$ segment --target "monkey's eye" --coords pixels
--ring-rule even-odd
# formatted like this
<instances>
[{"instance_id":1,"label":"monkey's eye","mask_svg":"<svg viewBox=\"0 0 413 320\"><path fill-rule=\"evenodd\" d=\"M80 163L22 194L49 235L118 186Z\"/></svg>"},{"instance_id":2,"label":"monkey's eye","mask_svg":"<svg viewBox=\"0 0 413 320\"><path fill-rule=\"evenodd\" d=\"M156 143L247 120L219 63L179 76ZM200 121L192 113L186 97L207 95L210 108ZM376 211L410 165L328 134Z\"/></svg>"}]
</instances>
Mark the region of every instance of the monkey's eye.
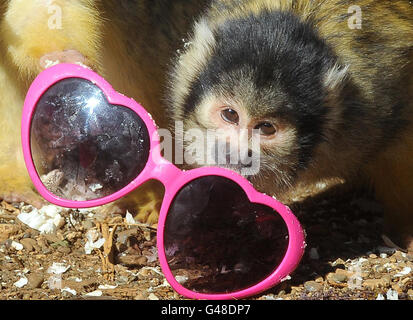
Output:
<instances>
[{"instance_id":1,"label":"monkey's eye","mask_svg":"<svg viewBox=\"0 0 413 320\"><path fill-rule=\"evenodd\" d=\"M276 133L276 129L273 124L272 124L268 122L263 122L257 125L253 128L259 130L260 134L263 135L267 136L272 135Z\"/></svg>"},{"instance_id":2,"label":"monkey's eye","mask_svg":"<svg viewBox=\"0 0 413 320\"><path fill-rule=\"evenodd\" d=\"M239 122L239 117L238 113L234 110L230 108L229 108L222 110L221 115L222 119L227 122L234 124L238 124Z\"/></svg>"}]
</instances>

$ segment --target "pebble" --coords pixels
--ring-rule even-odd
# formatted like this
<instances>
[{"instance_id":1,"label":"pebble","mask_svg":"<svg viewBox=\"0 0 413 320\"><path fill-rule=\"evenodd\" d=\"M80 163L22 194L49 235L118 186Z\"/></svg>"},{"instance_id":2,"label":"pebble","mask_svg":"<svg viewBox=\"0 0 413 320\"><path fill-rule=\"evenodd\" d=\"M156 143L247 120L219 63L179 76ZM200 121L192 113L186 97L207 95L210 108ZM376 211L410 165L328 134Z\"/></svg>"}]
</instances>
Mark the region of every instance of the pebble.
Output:
<instances>
[{"instance_id":1,"label":"pebble","mask_svg":"<svg viewBox=\"0 0 413 320\"><path fill-rule=\"evenodd\" d=\"M85 293L85 296L92 297L99 297L103 295L103 292L100 290L95 290L95 291L87 293L86 295Z\"/></svg>"},{"instance_id":2,"label":"pebble","mask_svg":"<svg viewBox=\"0 0 413 320\"><path fill-rule=\"evenodd\" d=\"M139 229L135 228L131 228L133 229L129 229L119 232L117 235L117 242L121 243L126 245L127 243L127 239L132 236L136 236L139 235Z\"/></svg>"},{"instance_id":3,"label":"pebble","mask_svg":"<svg viewBox=\"0 0 413 320\"><path fill-rule=\"evenodd\" d=\"M28 280L28 279L24 277L22 277L22 278L15 282L14 285L15 286L19 288L21 288L25 286L26 284L27 286Z\"/></svg>"},{"instance_id":4,"label":"pebble","mask_svg":"<svg viewBox=\"0 0 413 320\"><path fill-rule=\"evenodd\" d=\"M152 293L148 296L149 300L159 300L159 298L154 294Z\"/></svg>"},{"instance_id":5,"label":"pebble","mask_svg":"<svg viewBox=\"0 0 413 320\"><path fill-rule=\"evenodd\" d=\"M28 282L28 286L33 289L38 288L40 288L43 282L44 282L44 278L43 274L37 273L32 273L27 276Z\"/></svg>"},{"instance_id":6,"label":"pebble","mask_svg":"<svg viewBox=\"0 0 413 320\"><path fill-rule=\"evenodd\" d=\"M50 243L53 243L58 242L64 240L56 234L52 233L49 234L45 234L43 235L46 240Z\"/></svg>"},{"instance_id":7,"label":"pebble","mask_svg":"<svg viewBox=\"0 0 413 320\"><path fill-rule=\"evenodd\" d=\"M390 285L390 278L382 277L384 278L376 279L365 279L363 282L363 287L366 287L370 289L374 289L382 287L386 287Z\"/></svg>"},{"instance_id":8,"label":"pebble","mask_svg":"<svg viewBox=\"0 0 413 320\"><path fill-rule=\"evenodd\" d=\"M15 234L17 234L20 229L17 225L9 224L0 224L0 242L2 242L6 240L11 236Z\"/></svg>"},{"instance_id":9,"label":"pebble","mask_svg":"<svg viewBox=\"0 0 413 320\"><path fill-rule=\"evenodd\" d=\"M72 242L78 238L79 238L83 235L80 232L74 231L72 232L67 233L65 238L69 241Z\"/></svg>"},{"instance_id":10,"label":"pebble","mask_svg":"<svg viewBox=\"0 0 413 320\"><path fill-rule=\"evenodd\" d=\"M336 260L331 264L332 266L345 265L345 261L340 258L339 258Z\"/></svg>"},{"instance_id":11,"label":"pebble","mask_svg":"<svg viewBox=\"0 0 413 320\"><path fill-rule=\"evenodd\" d=\"M61 288L61 293L62 297L67 298L72 298L77 295L77 294L76 290L74 290L70 288L63 288L62 290Z\"/></svg>"},{"instance_id":12,"label":"pebble","mask_svg":"<svg viewBox=\"0 0 413 320\"><path fill-rule=\"evenodd\" d=\"M379 293L376 299L377 300L385 300L384 296L383 295Z\"/></svg>"},{"instance_id":13,"label":"pebble","mask_svg":"<svg viewBox=\"0 0 413 320\"><path fill-rule=\"evenodd\" d=\"M147 259L145 256L135 255L124 255L122 254L117 257L118 262L124 265L129 266L143 266L147 264Z\"/></svg>"},{"instance_id":14,"label":"pebble","mask_svg":"<svg viewBox=\"0 0 413 320\"><path fill-rule=\"evenodd\" d=\"M82 221L82 224L83 228L87 230L92 228L94 227L94 223L93 222L89 220L84 220L86 221Z\"/></svg>"},{"instance_id":15,"label":"pebble","mask_svg":"<svg viewBox=\"0 0 413 320\"><path fill-rule=\"evenodd\" d=\"M308 281L304 283L304 285L305 289L312 292L317 291L319 291L323 289L323 285L317 282L313 281Z\"/></svg>"},{"instance_id":16,"label":"pebble","mask_svg":"<svg viewBox=\"0 0 413 320\"><path fill-rule=\"evenodd\" d=\"M397 291L395 291L391 289L389 289L386 295L388 301L389 300L398 300L398 295Z\"/></svg>"},{"instance_id":17,"label":"pebble","mask_svg":"<svg viewBox=\"0 0 413 320\"><path fill-rule=\"evenodd\" d=\"M333 274L332 275L332 279L337 282L341 283L347 281L348 277L346 274L340 273L335 273Z\"/></svg>"},{"instance_id":18,"label":"pebble","mask_svg":"<svg viewBox=\"0 0 413 320\"><path fill-rule=\"evenodd\" d=\"M134 300L147 300L148 298L148 294L144 292L139 292L134 298Z\"/></svg>"},{"instance_id":19,"label":"pebble","mask_svg":"<svg viewBox=\"0 0 413 320\"><path fill-rule=\"evenodd\" d=\"M46 237L45 239L43 235L38 237L37 238L37 243L39 247L43 250L48 249L48 243L46 239Z\"/></svg>"},{"instance_id":20,"label":"pebble","mask_svg":"<svg viewBox=\"0 0 413 320\"><path fill-rule=\"evenodd\" d=\"M57 251L63 253L63 254L67 254L71 253L71 249L69 247L59 246L57 249Z\"/></svg>"},{"instance_id":21,"label":"pebble","mask_svg":"<svg viewBox=\"0 0 413 320\"><path fill-rule=\"evenodd\" d=\"M39 247L36 240L35 240L31 238L24 238L20 240L20 242L27 251L30 252L34 250L39 249Z\"/></svg>"},{"instance_id":22,"label":"pebble","mask_svg":"<svg viewBox=\"0 0 413 320\"><path fill-rule=\"evenodd\" d=\"M24 248L23 245L21 243L14 241L12 241L11 246L13 248L18 251L24 250L22 249Z\"/></svg>"}]
</instances>

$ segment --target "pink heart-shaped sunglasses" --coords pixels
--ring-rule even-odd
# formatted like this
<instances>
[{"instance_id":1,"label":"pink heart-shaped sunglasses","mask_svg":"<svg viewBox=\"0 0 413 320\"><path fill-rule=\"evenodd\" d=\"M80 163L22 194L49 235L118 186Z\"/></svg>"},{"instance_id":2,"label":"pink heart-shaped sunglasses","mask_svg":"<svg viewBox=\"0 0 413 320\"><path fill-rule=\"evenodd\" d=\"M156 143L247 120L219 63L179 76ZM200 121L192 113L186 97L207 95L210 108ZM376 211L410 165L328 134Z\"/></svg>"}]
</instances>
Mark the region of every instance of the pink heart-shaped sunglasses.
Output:
<instances>
[{"instance_id":1,"label":"pink heart-shaped sunglasses","mask_svg":"<svg viewBox=\"0 0 413 320\"><path fill-rule=\"evenodd\" d=\"M60 64L44 70L32 83L25 100L22 121L22 140L24 156L29 175L40 194L51 203L64 207L75 208L85 208L103 205L123 197L150 179L160 180L166 188L160 214L157 233L157 246L161 267L167 280L178 293L193 299L237 299L253 295L268 289L279 283L295 269L303 254L305 246L304 233L298 221L290 209L273 198L256 191L248 181L237 173L218 167L204 167L183 172L161 156L159 136L154 122L144 108L135 101L118 93L100 76L87 68L70 64Z\"/></svg>"}]
</instances>

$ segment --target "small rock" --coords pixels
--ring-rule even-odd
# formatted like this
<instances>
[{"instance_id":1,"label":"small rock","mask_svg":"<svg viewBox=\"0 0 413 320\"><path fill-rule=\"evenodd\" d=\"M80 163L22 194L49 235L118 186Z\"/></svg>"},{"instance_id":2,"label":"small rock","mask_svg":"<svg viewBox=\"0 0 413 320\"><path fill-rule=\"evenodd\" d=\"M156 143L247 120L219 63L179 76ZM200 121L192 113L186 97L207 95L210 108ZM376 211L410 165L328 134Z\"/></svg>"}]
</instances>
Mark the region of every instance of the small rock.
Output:
<instances>
[{"instance_id":1,"label":"small rock","mask_svg":"<svg viewBox=\"0 0 413 320\"><path fill-rule=\"evenodd\" d=\"M392 284L392 289L398 293L399 295L402 294L403 294L403 290L400 286L399 284L394 284L393 286Z\"/></svg>"},{"instance_id":2,"label":"small rock","mask_svg":"<svg viewBox=\"0 0 413 320\"><path fill-rule=\"evenodd\" d=\"M116 279L116 284L119 285L124 285L130 282L130 281L128 276L118 276Z\"/></svg>"},{"instance_id":3,"label":"small rock","mask_svg":"<svg viewBox=\"0 0 413 320\"><path fill-rule=\"evenodd\" d=\"M398 300L398 292L391 289L389 289L386 295L387 296L387 300Z\"/></svg>"},{"instance_id":4,"label":"small rock","mask_svg":"<svg viewBox=\"0 0 413 320\"><path fill-rule=\"evenodd\" d=\"M77 295L77 294L76 290L66 287L62 289L61 290L62 297L67 298L72 298L72 297Z\"/></svg>"},{"instance_id":5,"label":"small rock","mask_svg":"<svg viewBox=\"0 0 413 320\"><path fill-rule=\"evenodd\" d=\"M20 242L27 251L30 252L36 249L39 249L39 247L36 240L35 240L31 238L24 238L20 240Z\"/></svg>"},{"instance_id":6,"label":"small rock","mask_svg":"<svg viewBox=\"0 0 413 320\"><path fill-rule=\"evenodd\" d=\"M384 296L383 295L379 293L376 299L377 300L385 300Z\"/></svg>"},{"instance_id":7,"label":"small rock","mask_svg":"<svg viewBox=\"0 0 413 320\"><path fill-rule=\"evenodd\" d=\"M49 248L48 246L48 242L44 236L45 235L40 235L42 236L37 237L37 243L39 247L43 250L45 250Z\"/></svg>"},{"instance_id":8,"label":"small rock","mask_svg":"<svg viewBox=\"0 0 413 320\"><path fill-rule=\"evenodd\" d=\"M12 241L11 246L13 248L17 251L19 251L23 250L24 247L23 246L21 243L14 241Z\"/></svg>"},{"instance_id":9,"label":"small rock","mask_svg":"<svg viewBox=\"0 0 413 320\"><path fill-rule=\"evenodd\" d=\"M25 286L26 284L27 286L28 280L28 279L24 277L22 277L22 278L15 282L14 285L15 286L19 288L21 288Z\"/></svg>"},{"instance_id":10,"label":"small rock","mask_svg":"<svg viewBox=\"0 0 413 320\"><path fill-rule=\"evenodd\" d=\"M396 257L397 262L406 262L408 261L407 254L403 252L399 251L397 251L393 256L395 259Z\"/></svg>"},{"instance_id":11,"label":"small rock","mask_svg":"<svg viewBox=\"0 0 413 320\"><path fill-rule=\"evenodd\" d=\"M28 282L28 286L33 289L38 288L40 288L43 282L44 282L44 278L43 274L37 273L32 273L27 276Z\"/></svg>"},{"instance_id":12,"label":"small rock","mask_svg":"<svg viewBox=\"0 0 413 320\"><path fill-rule=\"evenodd\" d=\"M308 281L304 283L304 285L305 289L311 292L319 291L323 289L323 286L321 284L314 281Z\"/></svg>"},{"instance_id":13,"label":"small rock","mask_svg":"<svg viewBox=\"0 0 413 320\"><path fill-rule=\"evenodd\" d=\"M63 254L67 254L71 253L71 249L69 247L59 246L57 249L57 251L63 253Z\"/></svg>"},{"instance_id":14,"label":"small rock","mask_svg":"<svg viewBox=\"0 0 413 320\"><path fill-rule=\"evenodd\" d=\"M103 292L100 290L95 290L95 291L87 293L86 295L85 293L85 296L92 297L99 297L103 295Z\"/></svg>"},{"instance_id":15,"label":"small rock","mask_svg":"<svg viewBox=\"0 0 413 320\"><path fill-rule=\"evenodd\" d=\"M151 293L148 298L150 300L159 300L159 299L155 294Z\"/></svg>"},{"instance_id":16,"label":"small rock","mask_svg":"<svg viewBox=\"0 0 413 320\"><path fill-rule=\"evenodd\" d=\"M152 273L150 269L144 268L142 269L138 272L138 279L140 280L142 280L146 279L152 275Z\"/></svg>"},{"instance_id":17,"label":"small rock","mask_svg":"<svg viewBox=\"0 0 413 320\"><path fill-rule=\"evenodd\" d=\"M82 234L80 232L75 231L67 233L66 237L65 237L68 241L72 242L77 239L82 237L81 236Z\"/></svg>"},{"instance_id":18,"label":"small rock","mask_svg":"<svg viewBox=\"0 0 413 320\"><path fill-rule=\"evenodd\" d=\"M390 284L390 280L383 277L384 278L376 279L368 279L364 280L362 286L371 289L381 288L379 287L385 287L389 285Z\"/></svg>"},{"instance_id":19,"label":"small rock","mask_svg":"<svg viewBox=\"0 0 413 320\"><path fill-rule=\"evenodd\" d=\"M9 224L0 224L0 242L6 241L9 237L18 233L20 229L21 228L17 225Z\"/></svg>"},{"instance_id":20,"label":"small rock","mask_svg":"<svg viewBox=\"0 0 413 320\"><path fill-rule=\"evenodd\" d=\"M333 276L333 280L337 282L343 282L347 281L348 278L346 274L340 273L334 273Z\"/></svg>"},{"instance_id":21,"label":"small rock","mask_svg":"<svg viewBox=\"0 0 413 320\"><path fill-rule=\"evenodd\" d=\"M164 279L164 277L161 271L159 269L159 271L155 268L149 267L145 267L138 271L138 279L141 280L146 280L146 279L155 277ZM181 276L185 276L185 274L180 274Z\"/></svg>"},{"instance_id":22,"label":"small rock","mask_svg":"<svg viewBox=\"0 0 413 320\"><path fill-rule=\"evenodd\" d=\"M65 273L69 268L70 270L70 265L66 265L63 263L59 263L53 262L53 264L48 268L47 273L51 273L59 275Z\"/></svg>"},{"instance_id":23,"label":"small rock","mask_svg":"<svg viewBox=\"0 0 413 320\"><path fill-rule=\"evenodd\" d=\"M93 222L89 220L84 220L86 221L82 221L82 224L83 228L87 230L92 228L94 227L94 223Z\"/></svg>"},{"instance_id":24,"label":"small rock","mask_svg":"<svg viewBox=\"0 0 413 320\"><path fill-rule=\"evenodd\" d=\"M348 271L341 269L337 269L335 273L329 273L326 278L327 278L328 283L331 285L341 287L345 287L347 284L348 279L350 278L350 274Z\"/></svg>"},{"instance_id":25,"label":"small rock","mask_svg":"<svg viewBox=\"0 0 413 320\"><path fill-rule=\"evenodd\" d=\"M62 282L62 287L68 287L77 291L77 292L86 291L92 291L96 289L98 287L98 283L97 279L95 279L91 278L91 279L76 281L78 280L66 280Z\"/></svg>"},{"instance_id":26,"label":"small rock","mask_svg":"<svg viewBox=\"0 0 413 320\"><path fill-rule=\"evenodd\" d=\"M408 267L404 267L403 270L402 270L393 276L396 277L402 277L408 275L412 272L412 268Z\"/></svg>"},{"instance_id":27,"label":"small rock","mask_svg":"<svg viewBox=\"0 0 413 320\"><path fill-rule=\"evenodd\" d=\"M140 232L138 228L132 228L119 232L117 235L117 242L126 245L127 243L128 238L133 236L137 236L141 233Z\"/></svg>"},{"instance_id":28,"label":"small rock","mask_svg":"<svg viewBox=\"0 0 413 320\"><path fill-rule=\"evenodd\" d=\"M331 264L332 266L345 265L345 261L340 258L339 258L336 260Z\"/></svg>"},{"instance_id":29,"label":"small rock","mask_svg":"<svg viewBox=\"0 0 413 320\"><path fill-rule=\"evenodd\" d=\"M43 235L46 240L50 243L54 243L64 240L62 239L55 233L51 233L49 234L45 234Z\"/></svg>"},{"instance_id":30,"label":"small rock","mask_svg":"<svg viewBox=\"0 0 413 320\"><path fill-rule=\"evenodd\" d=\"M99 285L98 288L100 290L112 290L117 288L119 286L115 285L111 285L105 284L103 285Z\"/></svg>"},{"instance_id":31,"label":"small rock","mask_svg":"<svg viewBox=\"0 0 413 320\"><path fill-rule=\"evenodd\" d=\"M319 276L321 277L318 277L314 280L319 283L323 283L324 281L323 277Z\"/></svg>"},{"instance_id":32,"label":"small rock","mask_svg":"<svg viewBox=\"0 0 413 320\"><path fill-rule=\"evenodd\" d=\"M147 264L147 259L145 256L135 255L126 255L122 254L117 256L118 263L128 266L143 266Z\"/></svg>"},{"instance_id":33,"label":"small rock","mask_svg":"<svg viewBox=\"0 0 413 320\"><path fill-rule=\"evenodd\" d=\"M134 300L147 300L148 298L148 294L145 292L139 292L134 298Z\"/></svg>"}]
</instances>

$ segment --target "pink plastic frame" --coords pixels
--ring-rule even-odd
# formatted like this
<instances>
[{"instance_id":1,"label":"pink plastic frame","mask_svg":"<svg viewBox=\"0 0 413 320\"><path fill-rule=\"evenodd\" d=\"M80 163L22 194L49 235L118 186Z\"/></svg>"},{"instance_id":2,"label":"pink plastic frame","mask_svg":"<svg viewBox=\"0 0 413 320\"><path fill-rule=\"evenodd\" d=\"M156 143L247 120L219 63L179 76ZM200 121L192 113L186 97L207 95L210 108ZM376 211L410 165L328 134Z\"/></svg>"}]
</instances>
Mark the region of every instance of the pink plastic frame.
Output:
<instances>
[{"instance_id":1,"label":"pink plastic frame","mask_svg":"<svg viewBox=\"0 0 413 320\"><path fill-rule=\"evenodd\" d=\"M28 91L24 105L22 120L22 143L25 162L30 176L39 193L48 201L59 206L73 208L86 208L100 206L116 200L126 195L137 188L148 180L155 179L163 183L165 187L165 193L159 217L157 239L158 254L162 270L167 280L178 293L192 299L239 299L257 294L270 288L282 281L296 268L304 253L305 241L304 233L299 222L289 208L273 198L258 192L253 187L250 182L238 174L229 170L217 167L206 167L185 171L181 170L161 156L159 135L155 124L151 117L143 107L135 101L115 91L108 82L94 72L82 66L71 64L59 64L43 71L34 81ZM285 221L289 234L289 244L284 259L274 272L264 280L251 287L240 291L224 294L204 294L191 291L185 288L176 281L168 265L163 244L165 223L169 208L175 196L182 187L194 179L209 175L215 175L227 178L238 184L245 192L251 202L266 205L276 210ZM89 201L73 201L60 198L49 192L42 183L33 163L30 145L30 129L32 116L38 101L45 91L54 84L66 78L82 78L90 81L99 87L106 96L109 103L116 105L121 105L131 109L139 115L146 125L150 138L150 152L148 161L144 169L135 180L121 190L103 198Z\"/></svg>"}]
</instances>

